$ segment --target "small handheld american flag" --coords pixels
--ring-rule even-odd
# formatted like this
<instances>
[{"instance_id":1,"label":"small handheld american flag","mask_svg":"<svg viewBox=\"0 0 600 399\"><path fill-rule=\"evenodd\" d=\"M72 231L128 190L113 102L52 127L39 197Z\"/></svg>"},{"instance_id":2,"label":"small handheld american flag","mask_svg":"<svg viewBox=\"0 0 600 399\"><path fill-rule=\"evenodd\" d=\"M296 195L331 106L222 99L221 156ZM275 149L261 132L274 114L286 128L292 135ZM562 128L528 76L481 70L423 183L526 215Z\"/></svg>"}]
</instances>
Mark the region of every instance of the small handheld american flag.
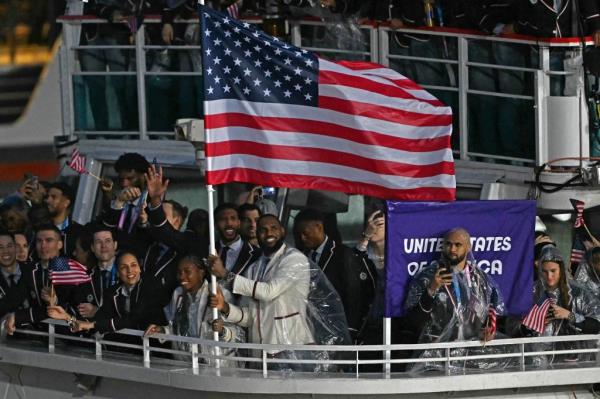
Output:
<instances>
[{"instance_id":1,"label":"small handheld american flag","mask_svg":"<svg viewBox=\"0 0 600 399\"><path fill-rule=\"evenodd\" d=\"M56 257L49 262L49 277L53 285L77 285L91 281L90 277L87 273L87 268L83 265L71 259L64 257Z\"/></svg>"},{"instance_id":2,"label":"small handheld american flag","mask_svg":"<svg viewBox=\"0 0 600 399\"><path fill-rule=\"evenodd\" d=\"M85 167L86 161L85 157L81 154L77 148L74 148L72 151L70 160L68 164L69 167L79 174L83 174L87 173L87 171Z\"/></svg>"},{"instance_id":3,"label":"small handheld american flag","mask_svg":"<svg viewBox=\"0 0 600 399\"><path fill-rule=\"evenodd\" d=\"M239 11L242 4L242 0L237 0L227 7L227 12L229 16L235 19L239 19Z\"/></svg>"},{"instance_id":4,"label":"small handheld american flag","mask_svg":"<svg viewBox=\"0 0 600 399\"><path fill-rule=\"evenodd\" d=\"M540 305L539 301L535 304L527 315L524 319L522 324L526 327L541 334L543 333L545 325L545 319L549 309L551 305L555 304L555 300L546 297Z\"/></svg>"}]
</instances>

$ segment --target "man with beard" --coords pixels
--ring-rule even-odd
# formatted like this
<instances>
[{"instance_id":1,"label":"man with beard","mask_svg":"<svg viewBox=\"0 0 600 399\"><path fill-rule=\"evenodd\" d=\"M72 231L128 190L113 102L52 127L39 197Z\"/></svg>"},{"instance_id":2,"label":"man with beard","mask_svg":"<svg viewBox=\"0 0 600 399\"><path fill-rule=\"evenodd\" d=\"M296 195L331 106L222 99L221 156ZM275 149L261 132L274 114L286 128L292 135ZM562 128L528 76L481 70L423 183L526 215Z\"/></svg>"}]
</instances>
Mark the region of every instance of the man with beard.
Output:
<instances>
[{"instance_id":1,"label":"man with beard","mask_svg":"<svg viewBox=\"0 0 600 399\"><path fill-rule=\"evenodd\" d=\"M277 217L270 215L264 215L259 219L257 232L258 240L262 250L262 256L248 268L247 278L227 270L218 256L213 255L209 257L209 263L212 273L221 280L221 284L235 294L252 299L245 302L245 306L239 306L226 302L220 290L211 299L210 305L223 313L225 321L249 328L249 342L282 345L307 344L315 342L307 318L307 304L310 287L310 268L308 258L296 249L288 246L284 243L285 231ZM301 358L304 353L291 351L275 351L268 352L269 357L282 359ZM286 368L297 368L301 365L286 365Z\"/></svg>"},{"instance_id":2,"label":"man with beard","mask_svg":"<svg viewBox=\"0 0 600 399\"><path fill-rule=\"evenodd\" d=\"M253 246L247 241L242 238L239 233L241 223L237 208L234 204L228 203L224 203L216 207L214 212L216 225L219 235L219 241L217 245L219 256L225 268L235 274L243 274L250 265L260 256L259 249Z\"/></svg>"},{"instance_id":3,"label":"man with beard","mask_svg":"<svg viewBox=\"0 0 600 399\"><path fill-rule=\"evenodd\" d=\"M325 231L325 220L323 214L313 209L304 209L296 216L294 224L294 231L302 243L305 250L305 254L322 270L341 298L349 328L349 333L354 343L357 339L373 301L375 282L375 273L348 247L332 239Z\"/></svg>"},{"instance_id":4,"label":"man with beard","mask_svg":"<svg viewBox=\"0 0 600 399\"><path fill-rule=\"evenodd\" d=\"M248 241L252 246L258 246L258 242L256 230L257 230L257 224L258 220L262 214L261 210L256 205L252 204L245 203L238 208L238 212L240 216L240 234L244 240Z\"/></svg>"},{"instance_id":5,"label":"man with beard","mask_svg":"<svg viewBox=\"0 0 600 399\"><path fill-rule=\"evenodd\" d=\"M443 241L442 257L425 268L411 281L406 301L406 307L411 324L421 334L420 342L441 342L476 339L491 340L496 336L495 317L503 312L504 308L498 289L490 277L477 267L475 263L467 260L467 255L471 251L470 235L464 228L454 228L445 234Z\"/></svg>"},{"instance_id":6,"label":"man with beard","mask_svg":"<svg viewBox=\"0 0 600 399\"><path fill-rule=\"evenodd\" d=\"M53 224L59 229L63 243L61 254L70 257L73 252L77 238L81 233L83 227L79 224L71 219L70 216L75 197L74 190L67 184L62 182L58 182L50 185L46 202L47 207Z\"/></svg>"}]
</instances>

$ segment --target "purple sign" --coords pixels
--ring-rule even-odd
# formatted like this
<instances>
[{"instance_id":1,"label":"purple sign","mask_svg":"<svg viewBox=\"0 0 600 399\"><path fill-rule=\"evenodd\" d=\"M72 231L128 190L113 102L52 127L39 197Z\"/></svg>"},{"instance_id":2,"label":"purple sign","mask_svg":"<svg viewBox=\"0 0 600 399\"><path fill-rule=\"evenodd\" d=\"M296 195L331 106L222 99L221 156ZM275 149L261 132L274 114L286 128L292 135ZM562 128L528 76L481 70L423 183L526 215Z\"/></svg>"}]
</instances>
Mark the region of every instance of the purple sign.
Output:
<instances>
[{"instance_id":1,"label":"purple sign","mask_svg":"<svg viewBox=\"0 0 600 399\"><path fill-rule=\"evenodd\" d=\"M404 312L404 301L410 280L425 266L440 256L442 248L442 238L445 232L455 227L464 227L471 235L472 253L479 267L490 276L499 286L509 315L522 315L531 309L533 288L533 255L536 202L523 200L507 201L484 201L430 202L387 202L388 211L386 227L386 261L387 272L386 293L386 317L401 317Z\"/></svg>"}]
</instances>

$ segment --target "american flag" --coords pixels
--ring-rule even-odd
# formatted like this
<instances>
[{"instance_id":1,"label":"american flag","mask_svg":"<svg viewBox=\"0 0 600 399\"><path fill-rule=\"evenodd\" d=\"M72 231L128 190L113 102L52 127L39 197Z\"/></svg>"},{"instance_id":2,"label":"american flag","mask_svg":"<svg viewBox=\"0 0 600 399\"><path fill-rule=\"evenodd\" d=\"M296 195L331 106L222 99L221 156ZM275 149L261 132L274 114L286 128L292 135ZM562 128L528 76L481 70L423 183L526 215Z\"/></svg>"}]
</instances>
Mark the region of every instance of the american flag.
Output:
<instances>
[{"instance_id":1,"label":"american flag","mask_svg":"<svg viewBox=\"0 0 600 399\"><path fill-rule=\"evenodd\" d=\"M49 278L54 285L77 285L91 281L90 277L87 273L87 268L74 260L62 257L57 257L51 260L49 264Z\"/></svg>"},{"instance_id":2,"label":"american flag","mask_svg":"<svg viewBox=\"0 0 600 399\"><path fill-rule=\"evenodd\" d=\"M587 240L591 240L585 226L583 215L585 204L583 201L573 199L569 199L576 213L575 221L573 227L573 235L572 248L570 256L571 271L574 272L585 256L586 250L583 241Z\"/></svg>"},{"instance_id":3,"label":"american flag","mask_svg":"<svg viewBox=\"0 0 600 399\"><path fill-rule=\"evenodd\" d=\"M450 145L452 126L452 110L399 73L375 64L364 62L331 62L265 34L246 23L238 21L205 7L200 7L205 94L206 176L208 184L220 184L234 181L295 188L332 190L391 199L420 200L455 200L454 162Z\"/></svg>"},{"instance_id":4,"label":"american flag","mask_svg":"<svg viewBox=\"0 0 600 399\"><path fill-rule=\"evenodd\" d=\"M578 228L583 226L584 224L583 214L584 210L585 204L583 201L572 199L570 199L571 202L576 211L576 216L574 224L574 228Z\"/></svg>"},{"instance_id":5,"label":"american flag","mask_svg":"<svg viewBox=\"0 0 600 399\"><path fill-rule=\"evenodd\" d=\"M496 332L497 328L497 314L496 310L492 307L490 305L488 312L488 319L487 326L491 332L489 333L493 335Z\"/></svg>"},{"instance_id":6,"label":"american flag","mask_svg":"<svg viewBox=\"0 0 600 399\"><path fill-rule=\"evenodd\" d=\"M68 164L69 167L79 174L83 174L87 173L87 171L85 167L86 160L84 156L80 154L79 150L75 147L72 151L70 160Z\"/></svg>"},{"instance_id":7,"label":"american flag","mask_svg":"<svg viewBox=\"0 0 600 399\"><path fill-rule=\"evenodd\" d=\"M227 12L231 18L238 19L239 17L239 10L242 2L243 1L239 0L234 2L229 6L226 8Z\"/></svg>"},{"instance_id":8,"label":"american flag","mask_svg":"<svg viewBox=\"0 0 600 399\"><path fill-rule=\"evenodd\" d=\"M526 327L541 334L543 333L545 325L545 319L549 309L555 302L553 299L545 297L545 300L539 304L540 301L534 305L530 311L524 319L522 324Z\"/></svg>"}]
</instances>

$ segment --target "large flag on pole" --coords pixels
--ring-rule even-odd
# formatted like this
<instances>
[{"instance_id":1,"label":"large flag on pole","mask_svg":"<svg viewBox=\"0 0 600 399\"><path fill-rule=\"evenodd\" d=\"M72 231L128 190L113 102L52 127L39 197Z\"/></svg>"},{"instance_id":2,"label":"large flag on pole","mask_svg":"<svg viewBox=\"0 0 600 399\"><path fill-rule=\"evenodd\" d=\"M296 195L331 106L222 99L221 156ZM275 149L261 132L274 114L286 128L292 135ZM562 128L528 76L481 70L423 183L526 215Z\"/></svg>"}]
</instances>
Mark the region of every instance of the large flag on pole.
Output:
<instances>
[{"instance_id":1,"label":"large flag on pole","mask_svg":"<svg viewBox=\"0 0 600 399\"><path fill-rule=\"evenodd\" d=\"M330 62L304 50L285 43L258 30L248 24L202 6L200 10L205 99L206 162L206 179L208 184L220 184L234 181L295 188L332 190L391 199L418 200L455 200L454 162L450 145L452 126L452 110L414 83L395 71L367 62Z\"/></svg>"}]
</instances>

